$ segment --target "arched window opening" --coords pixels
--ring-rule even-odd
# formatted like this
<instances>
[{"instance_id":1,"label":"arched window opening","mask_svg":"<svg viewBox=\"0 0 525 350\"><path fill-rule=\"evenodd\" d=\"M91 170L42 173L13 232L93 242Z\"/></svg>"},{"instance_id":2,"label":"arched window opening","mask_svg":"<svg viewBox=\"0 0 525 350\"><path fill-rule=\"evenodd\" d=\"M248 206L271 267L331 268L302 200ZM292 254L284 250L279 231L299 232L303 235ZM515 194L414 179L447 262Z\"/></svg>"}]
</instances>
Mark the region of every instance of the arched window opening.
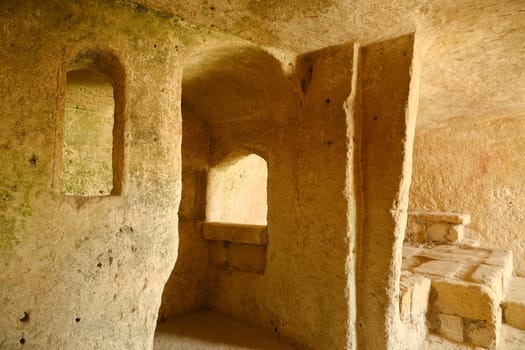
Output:
<instances>
[{"instance_id":1,"label":"arched window opening","mask_svg":"<svg viewBox=\"0 0 525 350\"><path fill-rule=\"evenodd\" d=\"M118 102L122 100L117 98L121 89L122 82L115 83L118 79L122 79L114 58L105 56L91 51L87 51L79 55L70 63L67 76L62 132L61 175L60 189L63 194L83 197L115 195L120 194L120 173L122 158L122 126L117 117L121 112L121 107Z\"/></svg>"},{"instance_id":2,"label":"arched window opening","mask_svg":"<svg viewBox=\"0 0 525 350\"><path fill-rule=\"evenodd\" d=\"M208 176L206 215L206 222L215 222L254 225L267 225L267 179L268 175L267 162L261 157L255 154L251 154L246 156L238 158L232 161L222 163L210 170Z\"/></svg>"}]
</instances>

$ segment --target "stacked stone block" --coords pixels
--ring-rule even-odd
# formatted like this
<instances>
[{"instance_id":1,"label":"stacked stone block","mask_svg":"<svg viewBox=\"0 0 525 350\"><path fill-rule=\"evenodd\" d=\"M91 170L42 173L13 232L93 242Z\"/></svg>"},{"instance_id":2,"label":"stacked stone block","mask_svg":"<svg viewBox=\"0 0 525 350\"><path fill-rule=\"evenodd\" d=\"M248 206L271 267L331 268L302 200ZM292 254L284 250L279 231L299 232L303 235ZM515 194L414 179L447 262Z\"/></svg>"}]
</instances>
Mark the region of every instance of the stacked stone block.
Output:
<instances>
[{"instance_id":1,"label":"stacked stone block","mask_svg":"<svg viewBox=\"0 0 525 350\"><path fill-rule=\"evenodd\" d=\"M470 223L470 215L447 212L426 212L418 211L408 213L407 227L406 232L406 240L412 243L438 242L443 243L457 243L463 240L465 233L465 226Z\"/></svg>"},{"instance_id":2,"label":"stacked stone block","mask_svg":"<svg viewBox=\"0 0 525 350\"><path fill-rule=\"evenodd\" d=\"M422 246L416 247L405 244L403 256L403 275L422 275L431 281L427 315L427 324L429 331L442 336L450 340L493 349L497 346L502 319L501 303L508 284L512 277L512 255L510 251L495 249L487 249L454 245ZM402 281L401 296L401 312L402 318L406 310L407 298L404 294ZM515 304L508 302L508 309L511 320L516 314Z\"/></svg>"}]
</instances>

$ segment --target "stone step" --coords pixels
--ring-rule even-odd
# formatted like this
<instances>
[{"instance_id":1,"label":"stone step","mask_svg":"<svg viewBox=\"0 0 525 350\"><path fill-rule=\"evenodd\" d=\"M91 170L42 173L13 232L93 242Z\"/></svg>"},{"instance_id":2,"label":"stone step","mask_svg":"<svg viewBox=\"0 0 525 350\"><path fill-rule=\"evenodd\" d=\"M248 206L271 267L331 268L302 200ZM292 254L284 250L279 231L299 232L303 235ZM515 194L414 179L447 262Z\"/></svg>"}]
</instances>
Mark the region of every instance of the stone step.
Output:
<instances>
[{"instance_id":1,"label":"stone step","mask_svg":"<svg viewBox=\"0 0 525 350\"><path fill-rule=\"evenodd\" d=\"M503 313L503 318L504 322L516 328L525 330L525 277L518 277L514 276L511 280L506 294L502 303Z\"/></svg>"}]
</instances>

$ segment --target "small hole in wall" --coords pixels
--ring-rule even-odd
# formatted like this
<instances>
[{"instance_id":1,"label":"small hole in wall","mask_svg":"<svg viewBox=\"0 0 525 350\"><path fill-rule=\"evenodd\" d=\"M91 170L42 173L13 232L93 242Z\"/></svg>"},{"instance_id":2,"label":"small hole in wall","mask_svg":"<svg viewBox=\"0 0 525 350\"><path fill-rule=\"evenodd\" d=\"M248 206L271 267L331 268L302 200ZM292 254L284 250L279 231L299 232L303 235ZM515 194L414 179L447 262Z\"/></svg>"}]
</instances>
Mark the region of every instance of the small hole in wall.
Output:
<instances>
[{"instance_id":1,"label":"small hole in wall","mask_svg":"<svg viewBox=\"0 0 525 350\"><path fill-rule=\"evenodd\" d=\"M216 7L212 6L211 5L210 10L214 11L212 10L215 10L215 8Z\"/></svg>"},{"instance_id":2,"label":"small hole in wall","mask_svg":"<svg viewBox=\"0 0 525 350\"><path fill-rule=\"evenodd\" d=\"M29 314L27 312L23 312L20 317L19 320L22 322L28 322L29 320Z\"/></svg>"},{"instance_id":3,"label":"small hole in wall","mask_svg":"<svg viewBox=\"0 0 525 350\"><path fill-rule=\"evenodd\" d=\"M97 267L100 268L102 267L102 265L99 261L99 263L97 263Z\"/></svg>"},{"instance_id":4,"label":"small hole in wall","mask_svg":"<svg viewBox=\"0 0 525 350\"><path fill-rule=\"evenodd\" d=\"M25 338L22 337L19 341L21 345L22 343L22 345L25 344L26 341Z\"/></svg>"},{"instance_id":5,"label":"small hole in wall","mask_svg":"<svg viewBox=\"0 0 525 350\"><path fill-rule=\"evenodd\" d=\"M331 102L331 101L328 97L325 101L325 104L330 104Z\"/></svg>"},{"instance_id":6,"label":"small hole in wall","mask_svg":"<svg viewBox=\"0 0 525 350\"><path fill-rule=\"evenodd\" d=\"M37 159L36 155L33 154L29 160L29 164L34 167L35 165L36 167L37 163L38 157Z\"/></svg>"},{"instance_id":7,"label":"small hole in wall","mask_svg":"<svg viewBox=\"0 0 525 350\"><path fill-rule=\"evenodd\" d=\"M157 45L155 43L154 46L153 44L154 48L157 48Z\"/></svg>"},{"instance_id":8,"label":"small hole in wall","mask_svg":"<svg viewBox=\"0 0 525 350\"><path fill-rule=\"evenodd\" d=\"M76 323L80 322L81 319L78 317L76 319L75 317L75 322L78 322Z\"/></svg>"}]
</instances>

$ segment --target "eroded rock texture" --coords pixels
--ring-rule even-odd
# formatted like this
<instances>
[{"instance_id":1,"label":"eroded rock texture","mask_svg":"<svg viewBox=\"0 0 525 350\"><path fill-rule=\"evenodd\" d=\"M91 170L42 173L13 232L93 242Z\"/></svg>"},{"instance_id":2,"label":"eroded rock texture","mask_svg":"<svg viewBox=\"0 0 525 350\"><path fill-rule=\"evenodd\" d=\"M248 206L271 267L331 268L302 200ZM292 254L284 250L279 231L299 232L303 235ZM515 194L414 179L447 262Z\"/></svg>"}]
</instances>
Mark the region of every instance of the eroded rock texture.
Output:
<instances>
[{"instance_id":1,"label":"eroded rock texture","mask_svg":"<svg viewBox=\"0 0 525 350\"><path fill-rule=\"evenodd\" d=\"M418 349L427 329L419 328L417 340L401 325L403 297L399 300L402 256L407 210L469 213L472 219L463 236L489 246L513 250L516 274L525 274L521 171L523 112L525 108L525 6L521 0L411 1L259 1L75 0L25 1L5 0L0 5L0 267L0 349L151 349L157 321L204 307L258 326L302 349ZM237 217L222 214L210 219L208 175L247 156L263 158L267 171L265 190L266 200L247 206L245 189L225 210L244 214L239 222L208 223ZM233 186L244 181L248 166L224 181ZM455 242L460 239L442 239L440 232L431 234L431 241ZM237 193L223 186L221 196ZM402 289L424 282L410 280ZM248 214L267 205L267 212Z\"/></svg>"}]
</instances>

